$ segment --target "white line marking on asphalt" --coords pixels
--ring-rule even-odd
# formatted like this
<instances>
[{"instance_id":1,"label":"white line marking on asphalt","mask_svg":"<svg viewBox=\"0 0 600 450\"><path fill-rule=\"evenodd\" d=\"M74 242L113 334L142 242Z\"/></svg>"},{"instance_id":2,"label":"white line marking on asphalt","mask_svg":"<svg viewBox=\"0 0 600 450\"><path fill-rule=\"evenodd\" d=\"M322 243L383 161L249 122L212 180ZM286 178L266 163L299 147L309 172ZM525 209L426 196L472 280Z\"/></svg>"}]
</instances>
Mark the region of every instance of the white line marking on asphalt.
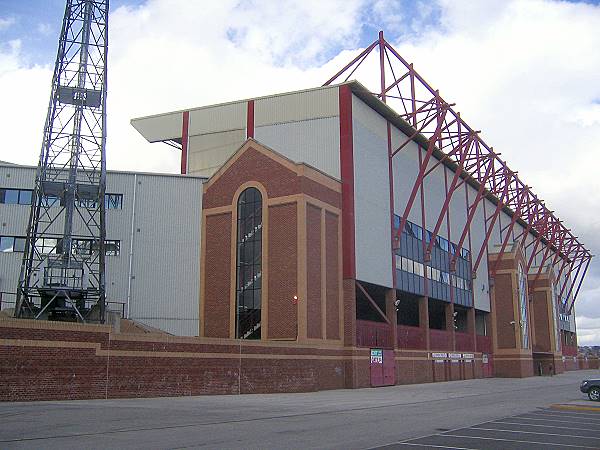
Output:
<instances>
[{"instance_id":1,"label":"white line marking on asphalt","mask_svg":"<svg viewBox=\"0 0 600 450\"><path fill-rule=\"evenodd\" d=\"M456 435L439 435L445 437L459 438L476 439L488 440L499 441L514 442L532 444L537 444L549 446L572 447L579 448L598 449L598 447L592 447L576 445L560 444L544 442L528 441L524 441L512 439L495 438L483 437L470 436Z\"/></svg>"},{"instance_id":2,"label":"white line marking on asphalt","mask_svg":"<svg viewBox=\"0 0 600 450\"><path fill-rule=\"evenodd\" d=\"M559 417L569 417L576 418L579 416L587 416L591 419L600 421L600 414L594 413L572 413L569 411L552 412L554 411L542 410L544 411L534 411L529 414L544 415L549 415Z\"/></svg>"},{"instance_id":3,"label":"white line marking on asphalt","mask_svg":"<svg viewBox=\"0 0 600 450\"><path fill-rule=\"evenodd\" d=\"M561 409L553 410L552 411L544 410L540 412L551 413L554 415L571 416L575 417L578 416L587 416L595 418L600 418L600 408L598 412L580 412L576 410Z\"/></svg>"},{"instance_id":4,"label":"white line marking on asphalt","mask_svg":"<svg viewBox=\"0 0 600 450\"><path fill-rule=\"evenodd\" d=\"M539 427L555 428L559 427L556 425L543 425L527 423L507 422L506 422L502 420L500 420L493 422L489 422L492 423L507 424L512 425L516 425L534 427ZM565 428L567 428L571 430L579 430L596 431L599 429L595 428L581 428L577 427L565 426ZM528 419L531 420L533 419Z\"/></svg>"},{"instance_id":5,"label":"white line marking on asphalt","mask_svg":"<svg viewBox=\"0 0 600 450\"><path fill-rule=\"evenodd\" d=\"M424 447L444 448L445 449L466 450L478 450L476 449L464 447L454 447L435 445L428 444L408 443L402 443L397 445L406 445Z\"/></svg>"},{"instance_id":6,"label":"white line marking on asphalt","mask_svg":"<svg viewBox=\"0 0 600 450\"><path fill-rule=\"evenodd\" d=\"M563 434L551 433L546 433L529 431L517 430L510 430L496 429L482 428L474 426L468 429L475 429L487 431L494 431L514 433L535 434L539 435L554 436L569 437L573 437L585 439L591 439L600 440L600 437L591 437L576 435Z\"/></svg>"},{"instance_id":7,"label":"white line marking on asphalt","mask_svg":"<svg viewBox=\"0 0 600 450\"><path fill-rule=\"evenodd\" d=\"M547 416L537 415L538 418L531 417L517 416L517 418L521 419L532 420L536 420L552 422L559 422L564 424L568 423L564 420L553 419L545 418L540 418L543 417L561 417L559 416ZM577 421L577 423L582 424L591 425L595 425L600 422L591 421L593 422L587 421Z\"/></svg>"}]
</instances>

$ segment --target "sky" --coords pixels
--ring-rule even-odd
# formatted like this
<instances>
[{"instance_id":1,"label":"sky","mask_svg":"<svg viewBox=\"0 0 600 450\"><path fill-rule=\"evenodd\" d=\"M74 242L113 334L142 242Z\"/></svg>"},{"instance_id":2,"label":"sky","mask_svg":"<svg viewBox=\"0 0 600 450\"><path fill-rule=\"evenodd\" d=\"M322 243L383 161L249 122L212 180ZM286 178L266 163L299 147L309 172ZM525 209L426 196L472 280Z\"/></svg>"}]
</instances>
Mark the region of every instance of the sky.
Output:
<instances>
[{"instance_id":1,"label":"sky","mask_svg":"<svg viewBox=\"0 0 600 450\"><path fill-rule=\"evenodd\" d=\"M386 38L443 95L482 136L567 225L594 254L600 255L600 179L598 167L600 152L600 10L599 1L509 0L395 0L231 0L209 1L171 0L111 0L109 24L107 159L108 169L168 172L178 172L179 153L165 144L149 144L130 126L130 119L140 116L321 85L384 30ZM0 160L32 165L37 164L65 0L0 0ZM600 346L600 262L593 260L576 305L579 344Z\"/></svg>"}]
</instances>

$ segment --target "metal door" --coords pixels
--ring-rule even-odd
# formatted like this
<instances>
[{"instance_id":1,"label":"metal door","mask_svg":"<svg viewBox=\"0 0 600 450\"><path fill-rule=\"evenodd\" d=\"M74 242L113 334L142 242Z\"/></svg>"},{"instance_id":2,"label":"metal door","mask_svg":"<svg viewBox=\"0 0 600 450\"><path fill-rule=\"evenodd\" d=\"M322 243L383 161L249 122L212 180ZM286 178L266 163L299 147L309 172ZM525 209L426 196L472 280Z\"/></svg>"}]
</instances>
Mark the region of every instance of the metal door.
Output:
<instances>
[{"instance_id":1,"label":"metal door","mask_svg":"<svg viewBox=\"0 0 600 450\"><path fill-rule=\"evenodd\" d=\"M393 350L371 349L370 356L370 379L372 387L389 386L395 384L395 363L394 352Z\"/></svg>"}]
</instances>

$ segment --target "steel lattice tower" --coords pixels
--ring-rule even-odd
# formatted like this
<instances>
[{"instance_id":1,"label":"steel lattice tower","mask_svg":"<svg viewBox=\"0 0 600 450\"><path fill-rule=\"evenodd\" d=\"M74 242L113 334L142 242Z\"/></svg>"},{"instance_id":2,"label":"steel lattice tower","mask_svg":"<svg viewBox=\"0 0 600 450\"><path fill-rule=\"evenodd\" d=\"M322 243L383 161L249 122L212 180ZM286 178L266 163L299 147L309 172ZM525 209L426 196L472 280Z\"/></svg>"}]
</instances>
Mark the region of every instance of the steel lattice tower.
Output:
<instances>
[{"instance_id":1,"label":"steel lattice tower","mask_svg":"<svg viewBox=\"0 0 600 450\"><path fill-rule=\"evenodd\" d=\"M108 0L67 0L52 82L51 94L34 190L19 284L15 312L16 317L105 322L105 209L106 77Z\"/></svg>"}]
</instances>

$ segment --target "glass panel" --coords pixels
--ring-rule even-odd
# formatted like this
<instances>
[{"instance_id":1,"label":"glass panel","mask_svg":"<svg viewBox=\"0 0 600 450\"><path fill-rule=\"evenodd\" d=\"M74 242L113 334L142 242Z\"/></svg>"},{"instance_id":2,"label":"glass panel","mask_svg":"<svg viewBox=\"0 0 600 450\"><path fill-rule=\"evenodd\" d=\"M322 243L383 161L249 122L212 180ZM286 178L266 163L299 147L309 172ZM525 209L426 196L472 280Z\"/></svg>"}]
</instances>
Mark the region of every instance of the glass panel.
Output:
<instances>
[{"instance_id":1,"label":"glass panel","mask_svg":"<svg viewBox=\"0 0 600 450\"><path fill-rule=\"evenodd\" d=\"M423 238L423 231L421 227L413 223L412 222L411 226L413 233L414 236L418 238L416 239L422 240Z\"/></svg>"},{"instance_id":2,"label":"glass panel","mask_svg":"<svg viewBox=\"0 0 600 450\"><path fill-rule=\"evenodd\" d=\"M551 299L552 305L553 319L555 335L555 347L557 351L561 351L561 341L559 331L559 324L557 318L557 313L558 305L560 302L560 294L558 289L558 285L553 283L551 286Z\"/></svg>"},{"instance_id":3,"label":"glass panel","mask_svg":"<svg viewBox=\"0 0 600 450\"><path fill-rule=\"evenodd\" d=\"M415 261L414 264L415 274L420 276L423 277L424 275L424 269L423 264L420 263Z\"/></svg>"},{"instance_id":4,"label":"glass panel","mask_svg":"<svg viewBox=\"0 0 600 450\"><path fill-rule=\"evenodd\" d=\"M88 256L92 254L92 240L72 240L72 248L71 250L73 255L84 256Z\"/></svg>"},{"instance_id":5,"label":"glass panel","mask_svg":"<svg viewBox=\"0 0 600 450\"><path fill-rule=\"evenodd\" d=\"M105 255L108 256L119 256L120 254L120 241L118 240L106 240L105 243Z\"/></svg>"},{"instance_id":6,"label":"glass panel","mask_svg":"<svg viewBox=\"0 0 600 450\"><path fill-rule=\"evenodd\" d=\"M121 194L105 194L105 208L108 209L122 209L122 203L123 195Z\"/></svg>"},{"instance_id":7,"label":"glass panel","mask_svg":"<svg viewBox=\"0 0 600 450\"><path fill-rule=\"evenodd\" d=\"M11 189L6 189L5 194L4 203L9 204L18 204L19 190Z\"/></svg>"},{"instance_id":8,"label":"glass panel","mask_svg":"<svg viewBox=\"0 0 600 450\"><path fill-rule=\"evenodd\" d=\"M28 190L21 190L19 194L19 204L24 205L31 205L32 195L32 191Z\"/></svg>"},{"instance_id":9,"label":"glass panel","mask_svg":"<svg viewBox=\"0 0 600 450\"><path fill-rule=\"evenodd\" d=\"M4 253L12 252L13 250L14 237L1 236L0 239L0 252L6 252Z\"/></svg>"},{"instance_id":10,"label":"glass panel","mask_svg":"<svg viewBox=\"0 0 600 450\"><path fill-rule=\"evenodd\" d=\"M43 198L43 204L47 207L51 207L59 204L59 200L60 200L58 197L50 195L45 195Z\"/></svg>"},{"instance_id":11,"label":"glass panel","mask_svg":"<svg viewBox=\"0 0 600 450\"><path fill-rule=\"evenodd\" d=\"M256 188L247 188L240 196L238 201L237 236L237 260L236 264L237 274L236 293L237 303L236 326L236 337L242 339L260 339L261 313L262 259L262 196Z\"/></svg>"},{"instance_id":12,"label":"glass panel","mask_svg":"<svg viewBox=\"0 0 600 450\"><path fill-rule=\"evenodd\" d=\"M527 301L527 280L526 276L520 263L518 266L518 289L519 293L520 313L520 319L522 339L522 347L525 349L529 348L528 320Z\"/></svg>"},{"instance_id":13,"label":"glass panel","mask_svg":"<svg viewBox=\"0 0 600 450\"><path fill-rule=\"evenodd\" d=\"M26 238L22 237L15 237L14 242L13 251L18 252L24 252L25 250Z\"/></svg>"}]
</instances>

